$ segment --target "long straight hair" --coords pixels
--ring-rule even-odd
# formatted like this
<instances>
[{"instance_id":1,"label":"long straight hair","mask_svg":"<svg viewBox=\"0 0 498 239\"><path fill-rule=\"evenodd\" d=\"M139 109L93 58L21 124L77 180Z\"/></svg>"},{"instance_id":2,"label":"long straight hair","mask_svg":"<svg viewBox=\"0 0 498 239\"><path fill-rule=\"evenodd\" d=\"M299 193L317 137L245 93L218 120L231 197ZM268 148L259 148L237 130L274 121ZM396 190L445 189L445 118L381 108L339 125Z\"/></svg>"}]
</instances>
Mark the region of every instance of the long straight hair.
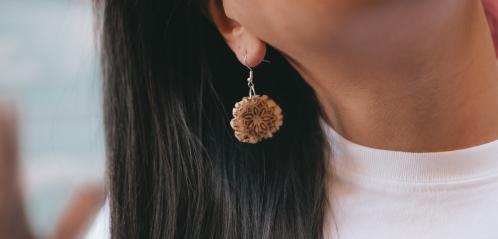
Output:
<instances>
[{"instance_id":1,"label":"long straight hair","mask_svg":"<svg viewBox=\"0 0 498 239\"><path fill-rule=\"evenodd\" d=\"M272 62L255 68L255 84L257 93L270 95L283 109L284 124L274 137L254 145L237 142L229 125L233 104L249 93L245 80L248 73L229 49L217 30L206 17L202 0L96 0L96 10L100 20L104 79L104 102L111 212L111 238L224 239L306 239L321 238L326 198L324 188L326 143L320 124L321 110L312 90L279 52L270 46L266 58Z\"/></svg>"}]
</instances>

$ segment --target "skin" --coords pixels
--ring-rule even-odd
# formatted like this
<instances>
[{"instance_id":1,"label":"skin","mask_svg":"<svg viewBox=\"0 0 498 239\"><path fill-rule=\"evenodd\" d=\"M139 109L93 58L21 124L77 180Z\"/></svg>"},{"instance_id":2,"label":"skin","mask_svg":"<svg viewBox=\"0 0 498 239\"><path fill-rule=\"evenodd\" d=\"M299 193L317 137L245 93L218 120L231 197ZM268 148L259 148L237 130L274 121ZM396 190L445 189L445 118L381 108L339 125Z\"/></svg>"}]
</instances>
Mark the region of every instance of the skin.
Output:
<instances>
[{"instance_id":1,"label":"skin","mask_svg":"<svg viewBox=\"0 0 498 239\"><path fill-rule=\"evenodd\" d=\"M490 27L492 31L495 47L496 45L495 49L497 57L498 57L498 1L494 0L483 0L486 9L488 20L489 24L490 22Z\"/></svg>"},{"instance_id":2,"label":"skin","mask_svg":"<svg viewBox=\"0 0 498 239\"><path fill-rule=\"evenodd\" d=\"M448 151L478 145L498 139L498 67L491 37L481 1L457 0L423 0L419 1L397 0L228 0L212 0L209 4L209 9L215 23L228 44L242 64L247 54L247 65L254 67L261 63L268 43L280 50L315 91L325 112L325 117L330 126L350 141L366 146L383 149L416 152Z\"/></svg>"}]
</instances>

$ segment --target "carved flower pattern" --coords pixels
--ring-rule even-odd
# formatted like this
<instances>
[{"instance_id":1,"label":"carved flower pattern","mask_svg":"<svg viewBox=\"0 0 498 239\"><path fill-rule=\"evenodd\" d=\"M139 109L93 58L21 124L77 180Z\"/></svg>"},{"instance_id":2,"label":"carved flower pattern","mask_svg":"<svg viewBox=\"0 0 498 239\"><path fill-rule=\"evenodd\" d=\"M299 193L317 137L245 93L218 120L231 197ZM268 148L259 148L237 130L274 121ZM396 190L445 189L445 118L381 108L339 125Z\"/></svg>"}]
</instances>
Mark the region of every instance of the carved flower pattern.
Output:
<instances>
[{"instance_id":1,"label":"carved flower pattern","mask_svg":"<svg viewBox=\"0 0 498 239\"><path fill-rule=\"evenodd\" d=\"M256 95L251 97L244 97L240 102L236 103L233 113L234 118L230 122L231 127L234 129L236 138L242 142L255 144L266 138L270 138L279 129L283 122L282 109L271 99L265 95L260 96Z\"/></svg>"}]
</instances>

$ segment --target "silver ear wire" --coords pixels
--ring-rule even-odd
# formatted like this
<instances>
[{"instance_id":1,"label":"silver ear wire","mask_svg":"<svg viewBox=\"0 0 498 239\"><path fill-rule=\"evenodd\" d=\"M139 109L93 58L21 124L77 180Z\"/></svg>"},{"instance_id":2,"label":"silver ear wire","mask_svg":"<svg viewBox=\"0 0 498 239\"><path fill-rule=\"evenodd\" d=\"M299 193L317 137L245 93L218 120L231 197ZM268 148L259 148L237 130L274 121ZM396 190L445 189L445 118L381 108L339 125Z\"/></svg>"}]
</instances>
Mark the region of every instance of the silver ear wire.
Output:
<instances>
[{"instance_id":1,"label":"silver ear wire","mask_svg":"<svg viewBox=\"0 0 498 239\"><path fill-rule=\"evenodd\" d=\"M253 81L254 75L252 68L247 64L247 50L244 59L244 64L249 70L249 77L247 79L249 90L249 97L256 95L255 89Z\"/></svg>"},{"instance_id":2,"label":"silver ear wire","mask_svg":"<svg viewBox=\"0 0 498 239\"><path fill-rule=\"evenodd\" d=\"M247 63L247 50L246 53L244 57L244 67L245 65L247 69L248 68L251 72L252 70L252 69Z\"/></svg>"}]
</instances>

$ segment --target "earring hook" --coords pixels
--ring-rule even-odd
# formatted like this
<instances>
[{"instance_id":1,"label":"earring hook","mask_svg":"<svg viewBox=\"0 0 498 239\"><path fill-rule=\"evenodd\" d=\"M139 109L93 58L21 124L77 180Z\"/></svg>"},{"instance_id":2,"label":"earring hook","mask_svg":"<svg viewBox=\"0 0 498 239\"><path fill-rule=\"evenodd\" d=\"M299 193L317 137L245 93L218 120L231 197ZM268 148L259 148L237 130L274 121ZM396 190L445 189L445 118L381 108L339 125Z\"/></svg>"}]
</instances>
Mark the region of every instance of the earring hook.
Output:
<instances>
[{"instance_id":1,"label":"earring hook","mask_svg":"<svg viewBox=\"0 0 498 239\"><path fill-rule=\"evenodd\" d=\"M244 57L244 65L248 68L250 72L249 73L249 78L248 76L247 81L249 89L249 97L256 95L255 89L253 81L253 70L247 63L247 51L246 49L246 53Z\"/></svg>"},{"instance_id":2,"label":"earring hook","mask_svg":"<svg viewBox=\"0 0 498 239\"><path fill-rule=\"evenodd\" d=\"M247 49L244 57L244 64L246 67L247 68L252 71L252 68L248 65L247 60ZM263 59L262 62L269 64L271 64L271 61L266 59Z\"/></svg>"},{"instance_id":3,"label":"earring hook","mask_svg":"<svg viewBox=\"0 0 498 239\"><path fill-rule=\"evenodd\" d=\"M247 68L251 71L252 71L252 68L248 65L247 60L247 49L244 57L244 64L246 67Z\"/></svg>"},{"instance_id":4,"label":"earring hook","mask_svg":"<svg viewBox=\"0 0 498 239\"><path fill-rule=\"evenodd\" d=\"M247 79L249 90L249 97L256 95L255 89L253 81L254 76L253 69L248 65L247 60L247 50L246 50L244 58L244 64L249 71L249 76ZM263 62L267 63L271 63L269 60L263 59Z\"/></svg>"}]
</instances>

